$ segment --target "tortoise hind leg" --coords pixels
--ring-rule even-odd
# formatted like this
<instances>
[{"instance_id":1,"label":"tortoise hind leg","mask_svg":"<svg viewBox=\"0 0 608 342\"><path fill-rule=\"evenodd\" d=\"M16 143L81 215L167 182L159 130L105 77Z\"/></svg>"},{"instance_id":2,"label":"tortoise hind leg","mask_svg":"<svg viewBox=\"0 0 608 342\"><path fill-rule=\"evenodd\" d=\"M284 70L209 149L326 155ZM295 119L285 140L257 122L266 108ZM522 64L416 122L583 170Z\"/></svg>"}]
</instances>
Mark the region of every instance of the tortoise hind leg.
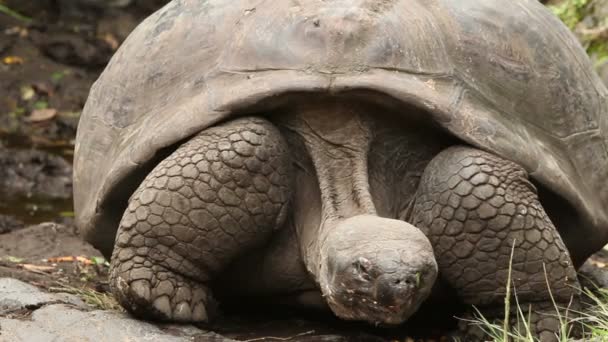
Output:
<instances>
[{"instance_id":1,"label":"tortoise hind leg","mask_svg":"<svg viewBox=\"0 0 608 342\"><path fill-rule=\"evenodd\" d=\"M454 288L464 303L474 305L489 319L504 318L504 303L511 251L513 247L512 280L520 307L525 311L531 306L532 332L540 337L541 341L553 341L559 330L559 322L549 294L553 294L558 306L566 307L570 304L577 306L579 283L568 252L557 230L548 217L540 204L535 187L529 182L527 172L520 166L491 154L468 147L451 147L436 156L427 167L422 177L410 219L412 223L425 231L432 243L438 263L441 277ZM515 308L511 311L513 319L517 312ZM474 328L468 327L468 333L474 332ZM546 284L550 284L550 293Z\"/></svg>"},{"instance_id":2,"label":"tortoise hind leg","mask_svg":"<svg viewBox=\"0 0 608 342\"><path fill-rule=\"evenodd\" d=\"M145 318L173 321L207 321L215 305L208 286L213 277L239 255L255 247L269 238L273 231L281 227L285 219L289 194L290 165L286 145L276 128L262 118L244 118L208 129L189 140L163 161L149 174L131 198L120 224L113 252L110 279L111 288L121 304L135 315Z\"/></svg>"}]
</instances>

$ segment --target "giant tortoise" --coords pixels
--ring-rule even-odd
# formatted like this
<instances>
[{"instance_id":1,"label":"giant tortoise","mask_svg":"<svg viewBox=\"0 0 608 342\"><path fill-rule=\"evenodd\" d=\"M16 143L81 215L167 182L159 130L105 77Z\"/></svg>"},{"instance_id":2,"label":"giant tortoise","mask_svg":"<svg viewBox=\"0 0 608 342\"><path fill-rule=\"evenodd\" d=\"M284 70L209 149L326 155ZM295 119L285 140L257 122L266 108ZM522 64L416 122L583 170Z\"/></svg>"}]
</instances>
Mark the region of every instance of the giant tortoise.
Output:
<instances>
[{"instance_id":1,"label":"giant tortoise","mask_svg":"<svg viewBox=\"0 0 608 342\"><path fill-rule=\"evenodd\" d=\"M122 45L92 88L78 127L74 165L75 218L82 236L111 258L111 288L122 305L138 317L172 321L207 321L215 314L219 299L237 296L283 296L298 305L328 308L340 318L394 326L407 320L428 299L443 290L492 317L502 310L509 269L521 308L532 308L533 330L549 341L556 327L549 315L551 293L559 307L578 300L576 267L608 241L608 94L578 42L565 26L536 0L302 0L269 2L253 0L174 0L141 23Z\"/></svg>"}]
</instances>

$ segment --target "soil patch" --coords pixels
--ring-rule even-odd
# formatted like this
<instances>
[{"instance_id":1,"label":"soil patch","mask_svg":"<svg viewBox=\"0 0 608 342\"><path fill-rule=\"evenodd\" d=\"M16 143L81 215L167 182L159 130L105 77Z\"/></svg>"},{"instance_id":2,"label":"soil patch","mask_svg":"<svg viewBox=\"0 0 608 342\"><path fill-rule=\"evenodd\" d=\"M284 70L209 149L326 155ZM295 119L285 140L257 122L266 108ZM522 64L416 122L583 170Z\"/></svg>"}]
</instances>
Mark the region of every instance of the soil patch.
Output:
<instances>
[{"instance_id":1,"label":"soil patch","mask_svg":"<svg viewBox=\"0 0 608 342\"><path fill-rule=\"evenodd\" d=\"M46 289L69 286L75 288L86 287L105 294L108 290L106 281L107 267L100 253L77 236L74 228L54 223L45 223L17 230L0 236L0 277L7 277L19 279Z\"/></svg>"}]
</instances>

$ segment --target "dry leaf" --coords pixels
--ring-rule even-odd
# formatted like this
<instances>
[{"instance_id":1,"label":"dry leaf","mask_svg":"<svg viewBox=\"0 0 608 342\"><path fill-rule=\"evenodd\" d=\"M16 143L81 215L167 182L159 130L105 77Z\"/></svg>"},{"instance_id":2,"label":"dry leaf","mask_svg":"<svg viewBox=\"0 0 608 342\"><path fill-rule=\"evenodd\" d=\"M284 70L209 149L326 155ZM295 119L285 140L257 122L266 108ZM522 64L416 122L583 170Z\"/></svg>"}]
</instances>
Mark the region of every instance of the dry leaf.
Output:
<instances>
[{"instance_id":1,"label":"dry leaf","mask_svg":"<svg viewBox=\"0 0 608 342\"><path fill-rule=\"evenodd\" d=\"M22 58L18 56L8 56L2 59L2 61L3 63L8 65L19 64L23 64L24 62L23 58Z\"/></svg>"},{"instance_id":2,"label":"dry leaf","mask_svg":"<svg viewBox=\"0 0 608 342\"><path fill-rule=\"evenodd\" d=\"M22 28L19 26L13 26L13 27L5 29L4 32L5 35L12 35L19 34ZM1 0L0 2L2 2Z\"/></svg>"},{"instance_id":3,"label":"dry leaf","mask_svg":"<svg viewBox=\"0 0 608 342\"><path fill-rule=\"evenodd\" d=\"M24 38L28 37L29 33L27 28L25 27L15 26L4 30L4 34L10 36L14 35L18 35L20 38ZM2 2L1 0L0 3Z\"/></svg>"},{"instance_id":4,"label":"dry leaf","mask_svg":"<svg viewBox=\"0 0 608 342\"><path fill-rule=\"evenodd\" d=\"M18 266L28 271L36 273L40 273L42 274L50 272L55 271L55 267L51 266L43 266L31 264L19 264Z\"/></svg>"},{"instance_id":5,"label":"dry leaf","mask_svg":"<svg viewBox=\"0 0 608 342\"><path fill-rule=\"evenodd\" d=\"M21 30L19 32L19 37L22 38L27 38L29 36L29 32L28 32L27 28L21 28Z\"/></svg>"},{"instance_id":6,"label":"dry leaf","mask_svg":"<svg viewBox=\"0 0 608 342\"><path fill-rule=\"evenodd\" d=\"M117 50L118 46L119 48L119 43L117 39L111 34L109 33L107 33L102 36L102 40L112 48L112 50Z\"/></svg>"},{"instance_id":7,"label":"dry leaf","mask_svg":"<svg viewBox=\"0 0 608 342\"><path fill-rule=\"evenodd\" d=\"M27 101L31 100L35 95L35 91L33 87L27 86L25 86L21 88L21 96L22 100Z\"/></svg>"},{"instance_id":8,"label":"dry leaf","mask_svg":"<svg viewBox=\"0 0 608 342\"><path fill-rule=\"evenodd\" d=\"M73 262L77 261L82 263L86 265L92 265L93 261L85 257L79 256L64 256L62 257L54 257L46 259L44 260L47 262L53 263L68 262Z\"/></svg>"},{"instance_id":9,"label":"dry leaf","mask_svg":"<svg viewBox=\"0 0 608 342\"><path fill-rule=\"evenodd\" d=\"M39 122L49 120L53 118L57 115L57 109L48 108L46 109L37 109L32 111L30 115L27 119L30 122Z\"/></svg>"}]
</instances>

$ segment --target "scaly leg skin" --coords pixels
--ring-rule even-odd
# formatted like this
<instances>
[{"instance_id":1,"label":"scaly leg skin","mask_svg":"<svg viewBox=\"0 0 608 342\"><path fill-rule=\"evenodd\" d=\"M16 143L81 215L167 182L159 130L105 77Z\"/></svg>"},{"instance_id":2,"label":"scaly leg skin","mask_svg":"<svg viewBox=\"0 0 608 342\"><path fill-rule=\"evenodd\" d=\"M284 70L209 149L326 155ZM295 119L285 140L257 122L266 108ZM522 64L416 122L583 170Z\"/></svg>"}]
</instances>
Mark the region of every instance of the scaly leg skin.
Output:
<instances>
[{"instance_id":1,"label":"scaly leg skin","mask_svg":"<svg viewBox=\"0 0 608 342\"><path fill-rule=\"evenodd\" d=\"M132 196L120 224L113 253L110 277L112 290L122 305L136 316L150 319L185 322L206 322L213 314L215 303L208 287L212 278L237 256L267 240L274 231L283 225L290 196L290 163L286 144L277 129L266 120L259 118L242 118L204 131L187 142L155 167Z\"/></svg>"},{"instance_id":2,"label":"scaly leg skin","mask_svg":"<svg viewBox=\"0 0 608 342\"><path fill-rule=\"evenodd\" d=\"M556 310L552 304L547 282L558 307L578 306L579 285L575 271L568 252L558 232L540 204L535 187L529 182L527 172L519 165L482 151L466 147L451 147L435 157L427 167L422 177L409 222L424 230L432 243L439 267L440 276L454 288L464 303L474 305L490 320L502 318L511 251L514 245L512 267L512 279L520 306L527 318L528 307L531 307L531 331L543 341L554 341L559 328ZM475 328L469 325L467 340L474 340ZM517 312L512 308L512 318Z\"/></svg>"}]
</instances>

